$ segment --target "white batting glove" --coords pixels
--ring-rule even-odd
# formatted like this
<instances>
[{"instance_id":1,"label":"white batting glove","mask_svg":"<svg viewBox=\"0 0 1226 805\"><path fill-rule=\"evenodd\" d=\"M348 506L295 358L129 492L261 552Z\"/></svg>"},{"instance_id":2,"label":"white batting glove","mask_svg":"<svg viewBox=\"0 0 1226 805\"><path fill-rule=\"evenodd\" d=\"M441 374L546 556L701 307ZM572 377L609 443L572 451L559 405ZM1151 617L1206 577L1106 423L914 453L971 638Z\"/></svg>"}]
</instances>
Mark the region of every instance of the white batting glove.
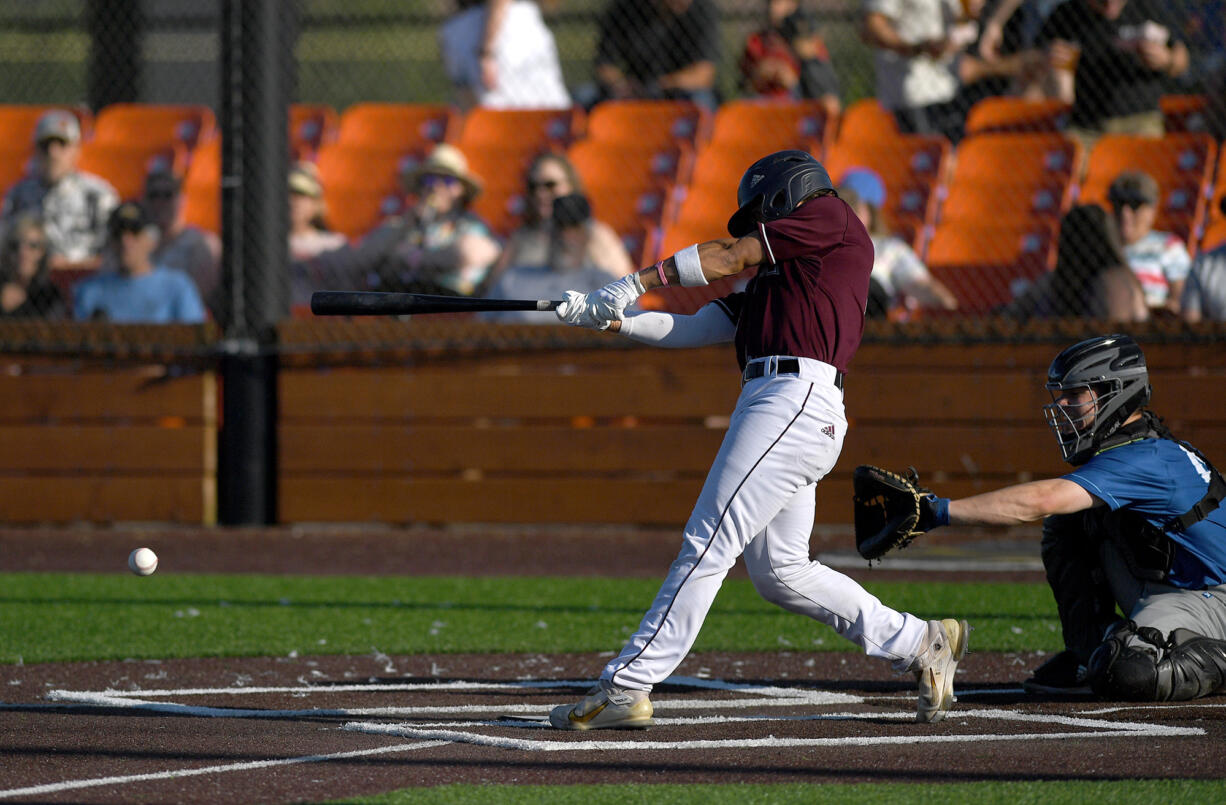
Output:
<instances>
[{"instance_id":1,"label":"white batting glove","mask_svg":"<svg viewBox=\"0 0 1226 805\"><path fill-rule=\"evenodd\" d=\"M636 272L611 282L587 296L596 318L607 321L622 319L624 310L635 302L646 291Z\"/></svg>"},{"instance_id":2,"label":"white batting glove","mask_svg":"<svg viewBox=\"0 0 1226 805\"><path fill-rule=\"evenodd\" d=\"M585 295L573 290L565 292L562 302L555 310L556 315L563 323L600 330L606 330L610 324L610 319L598 319L589 300L592 295Z\"/></svg>"}]
</instances>

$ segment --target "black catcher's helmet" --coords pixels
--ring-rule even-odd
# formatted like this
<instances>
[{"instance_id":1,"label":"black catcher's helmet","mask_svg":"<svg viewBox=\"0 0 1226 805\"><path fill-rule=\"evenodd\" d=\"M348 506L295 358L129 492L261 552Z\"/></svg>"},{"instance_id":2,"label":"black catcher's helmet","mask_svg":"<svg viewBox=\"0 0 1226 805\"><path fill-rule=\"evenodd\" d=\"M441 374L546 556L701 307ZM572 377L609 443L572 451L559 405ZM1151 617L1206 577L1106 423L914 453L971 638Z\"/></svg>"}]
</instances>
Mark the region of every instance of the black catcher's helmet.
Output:
<instances>
[{"instance_id":1,"label":"black catcher's helmet","mask_svg":"<svg viewBox=\"0 0 1226 805\"><path fill-rule=\"evenodd\" d=\"M783 150L769 155L752 164L744 174L738 187L737 196L738 209L728 222L729 233L735 237L743 237L754 231L757 223L779 219L793 212L803 200L819 190L834 189L829 174L820 162L807 152L800 150Z\"/></svg>"},{"instance_id":2,"label":"black catcher's helmet","mask_svg":"<svg viewBox=\"0 0 1226 805\"><path fill-rule=\"evenodd\" d=\"M1114 334L1087 339L1065 349L1050 364L1046 386L1055 401L1066 390L1089 388L1094 397L1082 412L1076 407L1060 405L1054 402L1044 407L1045 418L1056 434L1064 460L1075 466L1086 462L1109 436L1117 431L1126 419L1149 402L1151 391L1144 355L1134 339L1125 334Z\"/></svg>"}]
</instances>

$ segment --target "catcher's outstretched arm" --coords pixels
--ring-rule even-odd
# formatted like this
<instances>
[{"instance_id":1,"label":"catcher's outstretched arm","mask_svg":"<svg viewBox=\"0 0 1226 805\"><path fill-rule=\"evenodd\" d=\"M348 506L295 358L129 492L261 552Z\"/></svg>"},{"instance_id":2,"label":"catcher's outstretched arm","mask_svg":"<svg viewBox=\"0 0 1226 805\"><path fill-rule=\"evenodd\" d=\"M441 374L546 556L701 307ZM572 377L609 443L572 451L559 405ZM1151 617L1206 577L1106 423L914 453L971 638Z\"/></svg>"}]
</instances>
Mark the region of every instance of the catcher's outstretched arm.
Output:
<instances>
[{"instance_id":1,"label":"catcher's outstretched arm","mask_svg":"<svg viewBox=\"0 0 1226 805\"><path fill-rule=\"evenodd\" d=\"M949 522L954 525L1013 525L1036 521L1050 515L1078 512L1103 503L1078 484L1062 478L1057 478L1024 483L949 502Z\"/></svg>"}]
</instances>

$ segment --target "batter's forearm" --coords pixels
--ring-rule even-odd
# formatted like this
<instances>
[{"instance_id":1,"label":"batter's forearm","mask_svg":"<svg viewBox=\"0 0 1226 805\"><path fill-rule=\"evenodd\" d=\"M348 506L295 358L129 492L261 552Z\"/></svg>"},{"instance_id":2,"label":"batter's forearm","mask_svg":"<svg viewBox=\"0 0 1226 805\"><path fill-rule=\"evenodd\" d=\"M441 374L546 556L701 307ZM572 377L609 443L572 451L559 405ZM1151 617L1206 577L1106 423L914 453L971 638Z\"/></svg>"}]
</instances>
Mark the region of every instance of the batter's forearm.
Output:
<instances>
[{"instance_id":1,"label":"batter's forearm","mask_svg":"<svg viewBox=\"0 0 1226 805\"><path fill-rule=\"evenodd\" d=\"M708 281L737 274L762 262L764 255L761 242L755 237L731 238L712 240L697 245L697 253L702 275ZM682 284L676 261L677 255L664 258L654 266L642 269L638 272L639 278L647 290L667 285ZM667 283L661 279L661 272Z\"/></svg>"}]
</instances>

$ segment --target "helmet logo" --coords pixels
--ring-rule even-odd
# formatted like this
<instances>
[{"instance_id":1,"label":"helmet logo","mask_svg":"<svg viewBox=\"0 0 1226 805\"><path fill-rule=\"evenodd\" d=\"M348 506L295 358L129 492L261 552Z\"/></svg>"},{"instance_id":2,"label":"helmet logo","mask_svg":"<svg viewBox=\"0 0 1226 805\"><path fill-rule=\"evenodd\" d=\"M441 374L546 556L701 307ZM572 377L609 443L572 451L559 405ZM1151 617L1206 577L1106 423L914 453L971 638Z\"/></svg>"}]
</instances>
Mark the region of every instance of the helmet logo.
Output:
<instances>
[{"instance_id":1,"label":"helmet logo","mask_svg":"<svg viewBox=\"0 0 1226 805\"><path fill-rule=\"evenodd\" d=\"M749 185L751 189L754 187L764 178L765 178L763 174L755 174L751 177Z\"/></svg>"}]
</instances>

